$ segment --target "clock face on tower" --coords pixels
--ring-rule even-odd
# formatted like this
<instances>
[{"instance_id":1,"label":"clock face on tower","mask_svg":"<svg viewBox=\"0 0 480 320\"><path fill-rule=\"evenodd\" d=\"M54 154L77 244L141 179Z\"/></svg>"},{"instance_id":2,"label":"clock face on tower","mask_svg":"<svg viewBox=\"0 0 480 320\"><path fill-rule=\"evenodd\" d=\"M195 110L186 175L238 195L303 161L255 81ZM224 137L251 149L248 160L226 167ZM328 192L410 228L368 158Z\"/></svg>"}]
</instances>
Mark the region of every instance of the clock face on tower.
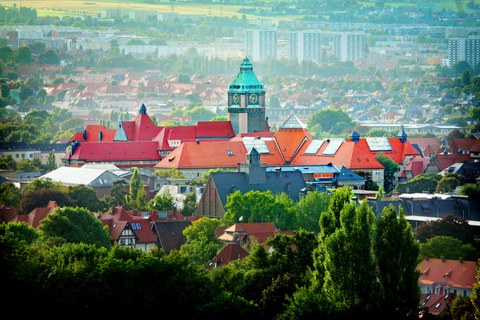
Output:
<instances>
[{"instance_id":1,"label":"clock face on tower","mask_svg":"<svg viewBox=\"0 0 480 320\"><path fill-rule=\"evenodd\" d=\"M233 102L233 103L238 104L240 100L240 97L238 93L235 93L232 98Z\"/></svg>"},{"instance_id":2,"label":"clock face on tower","mask_svg":"<svg viewBox=\"0 0 480 320\"><path fill-rule=\"evenodd\" d=\"M250 103L255 104L258 102L258 95L256 94L251 94L250 93L249 98Z\"/></svg>"}]
</instances>

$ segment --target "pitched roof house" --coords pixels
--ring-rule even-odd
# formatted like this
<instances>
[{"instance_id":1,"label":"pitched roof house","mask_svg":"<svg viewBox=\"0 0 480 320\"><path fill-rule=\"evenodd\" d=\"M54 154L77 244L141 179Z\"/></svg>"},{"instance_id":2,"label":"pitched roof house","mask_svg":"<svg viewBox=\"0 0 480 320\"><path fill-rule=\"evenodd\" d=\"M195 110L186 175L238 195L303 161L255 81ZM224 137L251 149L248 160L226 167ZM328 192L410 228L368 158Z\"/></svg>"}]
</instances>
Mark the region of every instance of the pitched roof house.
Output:
<instances>
[{"instance_id":1,"label":"pitched roof house","mask_svg":"<svg viewBox=\"0 0 480 320\"><path fill-rule=\"evenodd\" d=\"M472 289L478 283L477 274L477 262L471 261L431 258L426 258L417 265L417 269L421 273L418 281L421 293L421 306L428 308L431 314L438 315L446 308L448 304L452 302L454 297L458 295L469 297L472 293Z\"/></svg>"},{"instance_id":2,"label":"pitched roof house","mask_svg":"<svg viewBox=\"0 0 480 320\"><path fill-rule=\"evenodd\" d=\"M247 251L237 242L233 243L227 243L225 247L213 258L211 259L209 263L206 267L208 269L212 269L220 267L226 265L232 261L236 260L240 260L244 258L249 255L248 251Z\"/></svg>"},{"instance_id":3,"label":"pitched roof house","mask_svg":"<svg viewBox=\"0 0 480 320\"><path fill-rule=\"evenodd\" d=\"M49 202L46 207L36 208L29 213L25 215L17 215L9 221L12 222L25 222L31 226L37 229L39 226L41 221L44 219L56 209L57 205L56 201L49 201Z\"/></svg>"},{"instance_id":4,"label":"pitched roof house","mask_svg":"<svg viewBox=\"0 0 480 320\"><path fill-rule=\"evenodd\" d=\"M183 230L192 224L188 219L183 221L155 221L152 225L152 229L155 233L157 237L157 243L158 247L162 250L165 255L167 255L173 250L179 250L182 245L187 241L186 237L183 234Z\"/></svg>"},{"instance_id":5,"label":"pitched roof house","mask_svg":"<svg viewBox=\"0 0 480 320\"><path fill-rule=\"evenodd\" d=\"M254 147L248 154L246 163L240 163L237 172L211 172L198 206L196 214L200 216L205 216L221 218L225 214L226 208L227 196L232 193L238 190L243 194L251 190L264 191L270 190L274 193L286 193L289 197L295 201L299 200L300 191L306 187L306 183L302 173L300 171L284 172L280 170L275 172L267 172L265 164L260 164L260 155Z\"/></svg>"}]
</instances>

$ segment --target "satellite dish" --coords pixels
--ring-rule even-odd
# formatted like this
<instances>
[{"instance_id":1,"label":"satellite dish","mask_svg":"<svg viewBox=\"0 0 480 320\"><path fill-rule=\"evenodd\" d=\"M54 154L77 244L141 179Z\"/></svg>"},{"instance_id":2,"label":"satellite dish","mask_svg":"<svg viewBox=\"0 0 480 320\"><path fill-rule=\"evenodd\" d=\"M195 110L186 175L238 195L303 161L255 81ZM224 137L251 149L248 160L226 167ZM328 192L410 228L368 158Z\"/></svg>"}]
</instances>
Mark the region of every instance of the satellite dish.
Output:
<instances>
[{"instance_id":1,"label":"satellite dish","mask_svg":"<svg viewBox=\"0 0 480 320\"><path fill-rule=\"evenodd\" d=\"M239 218L240 223L243 219L243 216L242 216L240 217Z\"/></svg>"}]
</instances>

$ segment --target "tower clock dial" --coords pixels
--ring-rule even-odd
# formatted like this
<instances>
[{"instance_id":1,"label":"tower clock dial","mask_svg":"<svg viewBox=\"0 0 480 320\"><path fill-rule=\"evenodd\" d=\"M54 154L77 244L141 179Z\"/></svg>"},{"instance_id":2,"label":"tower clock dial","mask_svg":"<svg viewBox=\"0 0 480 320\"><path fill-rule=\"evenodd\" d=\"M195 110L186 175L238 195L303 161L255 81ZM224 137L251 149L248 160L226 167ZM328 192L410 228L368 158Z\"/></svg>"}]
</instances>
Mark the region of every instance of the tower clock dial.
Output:
<instances>
[{"instance_id":1,"label":"tower clock dial","mask_svg":"<svg viewBox=\"0 0 480 320\"><path fill-rule=\"evenodd\" d=\"M249 100L252 104L256 104L258 101L258 95L253 93L254 94L250 94L249 96Z\"/></svg>"},{"instance_id":2,"label":"tower clock dial","mask_svg":"<svg viewBox=\"0 0 480 320\"><path fill-rule=\"evenodd\" d=\"M236 104L238 104L240 100L240 97L238 93L235 93L232 98L233 102Z\"/></svg>"}]
</instances>

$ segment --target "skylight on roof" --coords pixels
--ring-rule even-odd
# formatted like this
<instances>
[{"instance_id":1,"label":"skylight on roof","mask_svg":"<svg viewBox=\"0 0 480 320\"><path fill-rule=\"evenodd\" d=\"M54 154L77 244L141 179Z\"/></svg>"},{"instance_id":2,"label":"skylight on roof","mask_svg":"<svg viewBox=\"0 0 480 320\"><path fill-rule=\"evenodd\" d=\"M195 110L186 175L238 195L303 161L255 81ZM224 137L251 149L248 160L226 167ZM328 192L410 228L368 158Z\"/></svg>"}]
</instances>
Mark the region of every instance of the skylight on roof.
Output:
<instances>
[{"instance_id":1,"label":"skylight on roof","mask_svg":"<svg viewBox=\"0 0 480 320\"><path fill-rule=\"evenodd\" d=\"M388 137L367 137L365 138L369 147L371 151L392 151L392 148L388 139Z\"/></svg>"},{"instance_id":2,"label":"skylight on roof","mask_svg":"<svg viewBox=\"0 0 480 320\"><path fill-rule=\"evenodd\" d=\"M316 154L322 145L323 145L324 141L323 139L316 139L312 141L305 152L305 154Z\"/></svg>"},{"instance_id":3,"label":"skylight on roof","mask_svg":"<svg viewBox=\"0 0 480 320\"><path fill-rule=\"evenodd\" d=\"M247 151L247 153L251 153L250 152L254 146L255 148L259 154L268 154L269 150L264 140L263 139L259 139L252 137L244 137L242 140Z\"/></svg>"},{"instance_id":4,"label":"skylight on roof","mask_svg":"<svg viewBox=\"0 0 480 320\"><path fill-rule=\"evenodd\" d=\"M323 155L335 155L336 151L337 152L341 145L344 141L343 139L331 139L330 143L328 145L325 149L323 153Z\"/></svg>"}]
</instances>

